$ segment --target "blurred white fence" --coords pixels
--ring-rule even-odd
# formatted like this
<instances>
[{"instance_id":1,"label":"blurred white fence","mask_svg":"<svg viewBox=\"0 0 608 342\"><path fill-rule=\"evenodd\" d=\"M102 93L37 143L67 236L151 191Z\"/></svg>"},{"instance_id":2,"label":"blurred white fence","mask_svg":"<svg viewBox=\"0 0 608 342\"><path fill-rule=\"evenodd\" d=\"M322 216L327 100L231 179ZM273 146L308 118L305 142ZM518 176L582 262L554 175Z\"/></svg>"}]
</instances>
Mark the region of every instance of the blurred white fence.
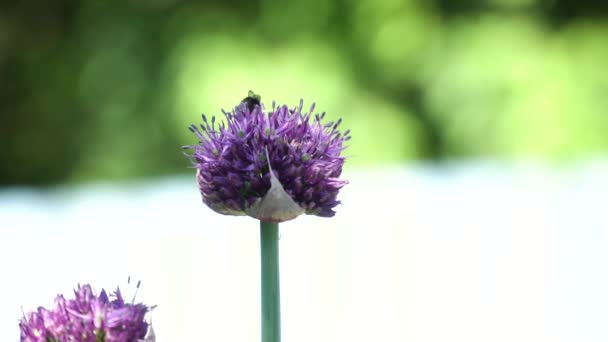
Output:
<instances>
[{"instance_id":1,"label":"blurred white fence","mask_svg":"<svg viewBox=\"0 0 608 342\"><path fill-rule=\"evenodd\" d=\"M443 167L403 167L351 171L345 175L351 182L341 194L342 203L335 218L302 217L281 226L281 261L283 342L383 341L444 342L608 341L608 163L595 163L559 168L534 165L511 166L488 163L448 165ZM159 341L259 341L259 246L257 222L251 219L220 216L203 207L192 179L177 178L130 184L99 184L50 190L7 189L0 191L0 341L18 341L18 322L22 307L28 311L39 305L49 306L57 293L67 293L79 282L107 288L126 284L127 275L143 281L137 298L159 307L151 315Z\"/></svg>"}]
</instances>

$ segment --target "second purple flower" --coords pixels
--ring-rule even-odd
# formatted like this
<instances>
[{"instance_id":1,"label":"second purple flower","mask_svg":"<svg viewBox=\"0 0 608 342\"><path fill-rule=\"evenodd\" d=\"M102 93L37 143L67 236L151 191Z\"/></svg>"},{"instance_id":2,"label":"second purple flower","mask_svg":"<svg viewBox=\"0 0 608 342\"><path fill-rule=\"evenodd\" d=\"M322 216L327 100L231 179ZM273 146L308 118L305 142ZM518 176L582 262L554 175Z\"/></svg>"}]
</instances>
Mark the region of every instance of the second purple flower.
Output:
<instances>
[{"instance_id":1,"label":"second purple flower","mask_svg":"<svg viewBox=\"0 0 608 342\"><path fill-rule=\"evenodd\" d=\"M125 303L119 288L111 295L114 299L110 299L104 290L97 296L90 285L83 285L74 291L75 299L66 299L61 295L56 296L54 308L50 309L40 307L35 311L25 314L19 324L22 342L67 342L71 341L92 342L153 342L155 339L149 325L145 320L146 313L150 311L149 307L141 303Z\"/></svg>"}]
</instances>

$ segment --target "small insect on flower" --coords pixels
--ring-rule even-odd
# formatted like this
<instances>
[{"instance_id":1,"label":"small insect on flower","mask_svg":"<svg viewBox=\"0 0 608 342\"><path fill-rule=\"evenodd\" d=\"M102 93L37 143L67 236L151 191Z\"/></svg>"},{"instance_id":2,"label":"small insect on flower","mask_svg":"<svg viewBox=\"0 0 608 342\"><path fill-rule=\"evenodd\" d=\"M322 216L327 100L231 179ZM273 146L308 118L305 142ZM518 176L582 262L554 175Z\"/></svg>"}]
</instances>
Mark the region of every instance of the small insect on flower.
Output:
<instances>
[{"instance_id":1,"label":"small insect on flower","mask_svg":"<svg viewBox=\"0 0 608 342\"><path fill-rule=\"evenodd\" d=\"M257 94L256 94L251 90L249 90L248 94L249 95L240 102L244 103L251 113L254 110L255 106L260 106L261 104L261 96Z\"/></svg>"}]
</instances>

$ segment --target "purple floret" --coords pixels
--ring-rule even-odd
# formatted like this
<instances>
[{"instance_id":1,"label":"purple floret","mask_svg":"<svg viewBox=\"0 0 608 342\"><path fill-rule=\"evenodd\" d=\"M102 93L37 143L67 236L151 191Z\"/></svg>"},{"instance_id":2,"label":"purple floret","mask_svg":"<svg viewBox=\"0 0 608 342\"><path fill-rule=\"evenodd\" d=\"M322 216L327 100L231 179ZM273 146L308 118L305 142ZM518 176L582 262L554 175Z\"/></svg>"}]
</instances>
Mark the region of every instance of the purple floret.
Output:
<instances>
[{"instance_id":1,"label":"purple floret","mask_svg":"<svg viewBox=\"0 0 608 342\"><path fill-rule=\"evenodd\" d=\"M197 170L196 178L204 203L216 212L229 215L247 215L249 209L266 195L271 186L269 169L271 169L288 195L306 214L330 217L335 215L334 208L340 203L337 199L338 191L349 182L340 178L345 159L341 154L346 147L344 143L350 139L349 130L342 133L337 129L342 121L323 123L325 113L314 115L314 103L306 114L302 112L303 100L297 108L290 109L285 105L276 107L274 103L270 112L266 113L261 105L242 102L230 112L223 112L227 122L217 123L214 116L209 121L203 113L203 122L200 126L190 125L190 130L198 136L199 144L184 147L193 150L192 161Z\"/></svg>"},{"instance_id":2,"label":"purple floret","mask_svg":"<svg viewBox=\"0 0 608 342\"><path fill-rule=\"evenodd\" d=\"M136 342L144 339L148 330L148 324L143 317L150 310L145 304L129 304L124 302L119 289L111 296L116 299L111 301L103 289L98 297L93 291L90 285L84 285L75 290L75 299L66 300L61 294L57 296L53 309L49 310L40 306L36 311L27 313L20 322L21 342L69 342L73 341L92 342Z\"/></svg>"}]
</instances>

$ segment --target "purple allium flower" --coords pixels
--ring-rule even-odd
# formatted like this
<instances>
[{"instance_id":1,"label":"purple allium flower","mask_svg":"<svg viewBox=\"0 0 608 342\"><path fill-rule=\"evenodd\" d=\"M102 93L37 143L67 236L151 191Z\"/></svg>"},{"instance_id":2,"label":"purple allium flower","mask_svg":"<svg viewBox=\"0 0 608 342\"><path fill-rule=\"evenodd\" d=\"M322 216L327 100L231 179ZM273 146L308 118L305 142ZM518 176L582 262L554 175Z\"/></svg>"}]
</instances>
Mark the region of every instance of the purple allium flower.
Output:
<instances>
[{"instance_id":1,"label":"purple allium flower","mask_svg":"<svg viewBox=\"0 0 608 342\"><path fill-rule=\"evenodd\" d=\"M266 222L280 222L292 219L303 213L327 217L335 216L334 207L340 203L337 199L338 192L348 182L339 178L346 157L340 155L346 147L344 143L350 139L350 129L341 134L338 130L341 119L336 122L323 123L324 114L314 114L314 102L307 113L302 112L303 100L297 108L289 109L285 104L277 107L273 101L271 112L266 113L260 102L260 97L250 92L249 96L230 112L222 111L227 121L217 124L214 115L209 121L203 113L200 128L191 124L190 129L199 139L199 144L183 147L193 150L192 161L197 170L196 178L204 203L218 213L229 215L247 215Z\"/></svg>"},{"instance_id":2,"label":"purple allium flower","mask_svg":"<svg viewBox=\"0 0 608 342\"><path fill-rule=\"evenodd\" d=\"M125 303L119 288L111 295L114 299L110 300L104 289L97 297L90 285L84 285L75 290L75 299L66 300L61 294L56 297L54 307L50 310L40 307L36 311L30 312L24 316L20 322L21 342L69 342L73 341L92 342L131 342L144 341L148 332L149 325L143 318L150 308L143 304ZM153 339L146 339L145 341L153 342Z\"/></svg>"}]
</instances>

